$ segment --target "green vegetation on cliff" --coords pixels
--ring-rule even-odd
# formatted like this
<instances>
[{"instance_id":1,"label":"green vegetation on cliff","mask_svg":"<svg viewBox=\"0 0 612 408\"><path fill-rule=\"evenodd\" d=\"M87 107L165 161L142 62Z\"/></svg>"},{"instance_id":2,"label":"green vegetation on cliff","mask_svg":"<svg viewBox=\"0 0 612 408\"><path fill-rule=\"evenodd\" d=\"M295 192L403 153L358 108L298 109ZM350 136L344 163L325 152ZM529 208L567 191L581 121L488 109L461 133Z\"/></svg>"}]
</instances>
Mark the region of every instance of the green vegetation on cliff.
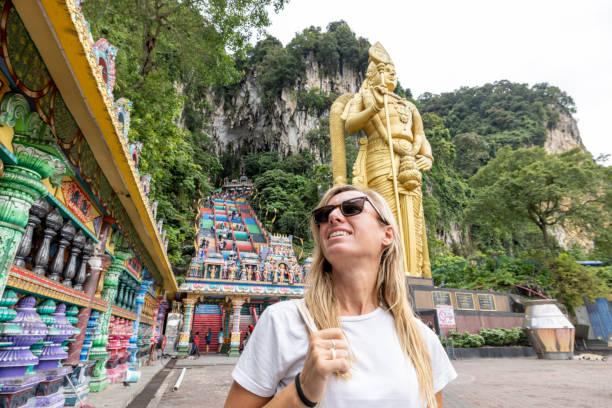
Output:
<instances>
[{"instance_id":1,"label":"green vegetation on cliff","mask_svg":"<svg viewBox=\"0 0 612 408\"><path fill-rule=\"evenodd\" d=\"M558 122L560 112L567 114L575 112L574 102L570 97L556 87L543 83L530 87L525 84L519 84L506 81L499 81L494 83L472 88L465 87L458 90L437 95L426 93L418 98L422 112L431 112L443 117L452 137L464 133L473 132L480 136L487 142L491 156L500 146L509 145L514 148L526 146L543 146L546 138L546 128L553 129Z\"/></svg>"}]
</instances>

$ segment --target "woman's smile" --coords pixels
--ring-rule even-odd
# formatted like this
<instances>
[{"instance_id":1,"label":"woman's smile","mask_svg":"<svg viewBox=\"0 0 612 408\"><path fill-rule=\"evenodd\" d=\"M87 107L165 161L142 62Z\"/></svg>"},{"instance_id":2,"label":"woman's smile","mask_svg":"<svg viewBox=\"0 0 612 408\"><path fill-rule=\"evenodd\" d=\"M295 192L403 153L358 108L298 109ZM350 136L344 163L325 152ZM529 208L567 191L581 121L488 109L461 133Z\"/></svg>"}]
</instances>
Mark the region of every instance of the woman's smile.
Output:
<instances>
[{"instance_id":1,"label":"woman's smile","mask_svg":"<svg viewBox=\"0 0 612 408\"><path fill-rule=\"evenodd\" d=\"M332 230L328 236L328 239L345 236L352 235L352 233L346 230L342 229L334 229L336 230Z\"/></svg>"}]
</instances>

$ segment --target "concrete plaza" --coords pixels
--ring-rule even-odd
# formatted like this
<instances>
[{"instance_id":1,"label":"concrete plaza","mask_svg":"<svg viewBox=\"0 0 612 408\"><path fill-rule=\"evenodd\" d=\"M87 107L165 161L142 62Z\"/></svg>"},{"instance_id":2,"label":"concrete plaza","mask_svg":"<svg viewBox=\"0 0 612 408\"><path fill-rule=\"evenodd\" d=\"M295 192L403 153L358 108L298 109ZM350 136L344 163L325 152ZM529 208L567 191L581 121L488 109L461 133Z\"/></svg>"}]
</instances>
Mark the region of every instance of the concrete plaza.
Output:
<instances>
[{"instance_id":1,"label":"concrete plaza","mask_svg":"<svg viewBox=\"0 0 612 408\"><path fill-rule=\"evenodd\" d=\"M612 361L581 361L576 360L562 361L539 360L535 358L514 358L510 359L481 359L457 360L452 362L460 376L445 389L445 408L469 408L536 407L540 408L555 407L612 407ZM129 407L134 408L213 408L222 407L232 381L231 372L236 360L221 356L212 355L193 360L178 360L173 367L160 371L160 376L166 375L153 390L137 397ZM183 367L188 367L180 389L175 392L171 390Z\"/></svg>"}]
</instances>

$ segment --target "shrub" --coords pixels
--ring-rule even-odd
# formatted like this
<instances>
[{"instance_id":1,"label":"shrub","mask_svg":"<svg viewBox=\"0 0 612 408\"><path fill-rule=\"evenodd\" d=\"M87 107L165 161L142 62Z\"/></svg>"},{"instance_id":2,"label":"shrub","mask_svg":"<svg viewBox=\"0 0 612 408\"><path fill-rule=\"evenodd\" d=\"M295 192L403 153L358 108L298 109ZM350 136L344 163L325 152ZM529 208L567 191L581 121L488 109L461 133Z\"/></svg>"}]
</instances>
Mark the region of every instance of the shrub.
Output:
<instances>
[{"instance_id":1,"label":"shrub","mask_svg":"<svg viewBox=\"0 0 612 408\"><path fill-rule=\"evenodd\" d=\"M468 332L464 332L460 334L455 331L450 331L449 335L453 342L454 347L467 348L476 347L480 347L485 344L485 340L481 335L477 334L472 334ZM448 344L448 339L446 343Z\"/></svg>"},{"instance_id":2,"label":"shrub","mask_svg":"<svg viewBox=\"0 0 612 408\"><path fill-rule=\"evenodd\" d=\"M449 332L449 337L440 339L444 346L450 345L451 341L454 347L466 348L473 347L480 347L484 345L491 346L506 346L529 345L526 334L520 326L512 329L481 329L478 334L472 334L468 332L459 333L453 330Z\"/></svg>"},{"instance_id":3,"label":"shrub","mask_svg":"<svg viewBox=\"0 0 612 408\"><path fill-rule=\"evenodd\" d=\"M501 329L481 329L479 332L484 339L486 345L495 346L500 346L505 345L506 341L506 333Z\"/></svg>"}]
</instances>

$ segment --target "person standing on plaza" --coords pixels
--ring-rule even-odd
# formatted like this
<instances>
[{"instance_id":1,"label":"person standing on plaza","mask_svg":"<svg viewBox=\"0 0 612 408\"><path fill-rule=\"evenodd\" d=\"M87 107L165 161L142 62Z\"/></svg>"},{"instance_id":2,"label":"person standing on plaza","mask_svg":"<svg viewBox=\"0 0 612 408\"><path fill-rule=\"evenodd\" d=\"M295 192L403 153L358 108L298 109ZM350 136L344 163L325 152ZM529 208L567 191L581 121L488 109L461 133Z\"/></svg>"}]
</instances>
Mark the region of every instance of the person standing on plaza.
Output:
<instances>
[{"instance_id":1,"label":"person standing on plaza","mask_svg":"<svg viewBox=\"0 0 612 408\"><path fill-rule=\"evenodd\" d=\"M200 336L199 332L196 332L194 337L193 338L193 350L192 355L194 354L198 357L200 357L200 352L199 348Z\"/></svg>"},{"instance_id":2,"label":"person standing on plaza","mask_svg":"<svg viewBox=\"0 0 612 408\"><path fill-rule=\"evenodd\" d=\"M304 300L280 302L269 307L264 311L232 375L234 380L225 403L225 408L284 407L343 407L360 408L415 407L441 408L443 404L442 389L457 376L437 336L416 317L410 305L405 280L404 259L397 224L387 203L377 192L344 185L334 187L325 193L319 205L312 213L311 227L315 242L314 260L307 276L308 289Z\"/></svg>"},{"instance_id":3,"label":"person standing on plaza","mask_svg":"<svg viewBox=\"0 0 612 408\"><path fill-rule=\"evenodd\" d=\"M221 329L218 334L218 353L222 353L221 352L224 342L224 334L222 329Z\"/></svg>"},{"instance_id":4,"label":"person standing on plaza","mask_svg":"<svg viewBox=\"0 0 612 408\"><path fill-rule=\"evenodd\" d=\"M209 328L205 338L206 346L206 355L208 355L209 351L209 347L211 343L212 337L212 331L210 327Z\"/></svg>"}]
</instances>

